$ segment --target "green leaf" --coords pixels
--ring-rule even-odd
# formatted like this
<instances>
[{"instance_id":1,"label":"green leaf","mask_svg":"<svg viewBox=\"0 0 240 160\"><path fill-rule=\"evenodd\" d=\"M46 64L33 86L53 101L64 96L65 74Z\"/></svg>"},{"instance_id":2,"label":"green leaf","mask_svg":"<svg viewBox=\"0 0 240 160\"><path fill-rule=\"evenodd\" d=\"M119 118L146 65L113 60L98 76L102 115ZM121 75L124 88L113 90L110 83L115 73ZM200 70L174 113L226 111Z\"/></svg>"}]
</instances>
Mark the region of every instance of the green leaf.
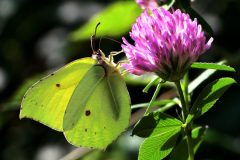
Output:
<instances>
[{"instance_id":1,"label":"green leaf","mask_svg":"<svg viewBox=\"0 0 240 160\"><path fill-rule=\"evenodd\" d=\"M192 64L191 67L192 68L207 69L221 70L224 71L236 72L235 69L229 66L223 64L211 63L206 63L196 62Z\"/></svg>"},{"instance_id":2,"label":"green leaf","mask_svg":"<svg viewBox=\"0 0 240 160\"><path fill-rule=\"evenodd\" d=\"M167 110L171 108L177 104L180 104L180 100L179 99L175 97L176 98L172 99L172 102L170 102L158 109L156 110L160 112L165 112Z\"/></svg>"},{"instance_id":3,"label":"green leaf","mask_svg":"<svg viewBox=\"0 0 240 160\"><path fill-rule=\"evenodd\" d=\"M104 36L119 37L123 35L129 31L131 27L131 25L135 22L136 18L136 17L140 15L141 11L140 7L133 1L118 1L111 4L103 10L91 18L89 22L82 26L71 34L71 39L74 41L89 39L93 34L95 27L98 22L101 22L101 25L98 30L97 33L98 36Z\"/></svg>"},{"instance_id":4,"label":"green leaf","mask_svg":"<svg viewBox=\"0 0 240 160\"><path fill-rule=\"evenodd\" d=\"M193 141L194 149L194 153L196 153L202 142L207 130L207 126L205 127L200 127L202 126L198 127L197 127L192 130L192 136L191 134Z\"/></svg>"},{"instance_id":5,"label":"green leaf","mask_svg":"<svg viewBox=\"0 0 240 160\"><path fill-rule=\"evenodd\" d=\"M179 128L181 128L182 122L175 118L163 113L155 111L143 117L135 126L132 132L132 135L136 135L140 137L147 137L157 135L161 133L168 132L169 130L173 130Z\"/></svg>"},{"instance_id":6,"label":"green leaf","mask_svg":"<svg viewBox=\"0 0 240 160\"><path fill-rule=\"evenodd\" d=\"M202 115L209 110L224 93L233 83L236 83L234 79L227 77L223 78L221 78L214 81L209 84L203 89L198 97L194 103L189 115L188 116L186 122L187 120L187 124L195 118L197 118Z\"/></svg>"},{"instance_id":7,"label":"green leaf","mask_svg":"<svg viewBox=\"0 0 240 160\"><path fill-rule=\"evenodd\" d=\"M187 160L188 158L188 151L187 147L188 147L186 140L186 137L184 137L184 138L174 149L171 155L171 156L170 160ZM206 132L206 128L204 127L198 127L192 130L192 140L194 148L194 153L196 153L199 147L203 140L203 136L204 137Z\"/></svg>"},{"instance_id":8,"label":"green leaf","mask_svg":"<svg viewBox=\"0 0 240 160\"><path fill-rule=\"evenodd\" d=\"M191 93L204 81L217 71L218 70L209 69L207 70L206 70L202 73L189 84L188 89L188 93ZM224 60L217 63L218 64L223 64L227 62Z\"/></svg>"},{"instance_id":9,"label":"green leaf","mask_svg":"<svg viewBox=\"0 0 240 160\"><path fill-rule=\"evenodd\" d=\"M175 144L181 128L179 127L161 133L154 136L152 136L148 138L146 138L140 147L139 151L139 155L138 160L160 160L166 157L172 150Z\"/></svg>"}]
</instances>

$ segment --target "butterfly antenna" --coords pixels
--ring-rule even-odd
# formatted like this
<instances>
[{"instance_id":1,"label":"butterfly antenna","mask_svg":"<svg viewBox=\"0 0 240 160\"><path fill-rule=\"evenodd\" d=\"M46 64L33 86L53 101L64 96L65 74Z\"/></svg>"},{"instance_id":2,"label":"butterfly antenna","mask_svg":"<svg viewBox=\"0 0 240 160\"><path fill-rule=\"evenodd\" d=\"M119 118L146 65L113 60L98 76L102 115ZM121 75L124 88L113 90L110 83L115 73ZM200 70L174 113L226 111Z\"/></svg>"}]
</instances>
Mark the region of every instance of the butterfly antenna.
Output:
<instances>
[{"instance_id":1,"label":"butterfly antenna","mask_svg":"<svg viewBox=\"0 0 240 160\"><path fill-rule=\"evenodd\" d=\"M122 44L122 43L112 38L104 36L103 38L113 41L117 43Z\"/></svg>"},{"instance_id":2,"label":"butterfly antenna","mask_svg":"<svg viewBox=\"0 0 240 160\"><path fill-rule=\"evenodd\" d=\"M100 37L99 44L98 48L99 47L100 50L101 46L101 42L103 37Z\"/></svg>"},{"instance_id":3,"label":"butterfly antenna","mask_svg":"<svg viewBox=\"0 0 240 160\"><path fill-rule=\"evenodd\" d=\"M99 44L99 48L101 48L101 43L102 39L106 39L110 40L114 42L116 42L120 44L122 44L122 43L112 38L106 37L107 36L102 36L101 38L100 36Z\"/></svg>"},{"instance_id":4,"label":"butterfly antenna","mask_svg":"<svg viewBox=\"0 0 240 160\"><path fill-rule=\"evenodd\" d=\"M96 41L96 37L97 29L100 24L100 22L96 25L94 35L91 36L91 47L94 53L95 51L96 53L96 45L95 47Z\"/></svg>"}]
</instances>

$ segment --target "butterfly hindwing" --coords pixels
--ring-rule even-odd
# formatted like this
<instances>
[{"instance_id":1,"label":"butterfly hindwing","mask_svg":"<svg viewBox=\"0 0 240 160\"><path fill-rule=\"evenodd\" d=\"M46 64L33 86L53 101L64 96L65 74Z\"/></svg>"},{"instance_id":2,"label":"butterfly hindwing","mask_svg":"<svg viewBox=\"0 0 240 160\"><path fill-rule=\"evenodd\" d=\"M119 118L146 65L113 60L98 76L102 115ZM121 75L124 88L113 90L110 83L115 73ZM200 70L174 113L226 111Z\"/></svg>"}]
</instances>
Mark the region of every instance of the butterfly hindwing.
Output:
<instances>
[{"instance_id":1,"label":"butterfly hindwing","mask_svg":"<svg viewBox=\"0 0 240 160\"><path fill-rule=\"evenodd\" d=\"M126 85L123 79L118 71L107 74L103 66L99 65L95 65L95 66L91 68L85 76L79 83L70 100L69 105L66 110L64 118L63 128L66 139L72 144L76 146L81 146L97 148L103 149L115 139L128 127L129 120L130 114L130 100Z\"/></svg>"}]
</instances>

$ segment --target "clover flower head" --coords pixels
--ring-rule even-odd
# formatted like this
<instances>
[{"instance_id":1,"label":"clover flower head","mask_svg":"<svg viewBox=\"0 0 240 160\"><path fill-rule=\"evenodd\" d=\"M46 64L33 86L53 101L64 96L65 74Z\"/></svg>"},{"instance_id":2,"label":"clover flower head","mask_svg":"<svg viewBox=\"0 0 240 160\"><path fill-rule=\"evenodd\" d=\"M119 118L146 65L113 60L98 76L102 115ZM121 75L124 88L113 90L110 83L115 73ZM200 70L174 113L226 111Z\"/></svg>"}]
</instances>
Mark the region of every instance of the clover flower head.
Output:
<instances>
[{"instance_id":1,"label":"clover flower head","mask_svg":"<svg viewBox=\"0 0 240 160\"><path fill-rule=\"evenodd\" d=\"M136 3L143 9L154 9L154 8L158 7L158 5L157 0L136 0Z\"/></svg>"},{"instance_id":2,"label":"clover flower head","mask_svg":"<svg viewBox=\"0 0 240 160\"><path fill-rule=\"evenodd\" d=\"M206 38L202 29L201 25L197 23L197 19L192 20L188 14L184 13L179 10L173 11L172 13L162 8L159 9L155 8L149 14L149 10L145 10L137 19L135 24L133 24L130 36L135 43L134 45L130 44L123 36L123 41L122 48L126 55L130 63L123 64L123 67L131 73L137 75L141 75L147 72L154 72L160 77L165 80L172 81L176 81L182 78L184 74L189 68L191 64L197 60L200 55L210 48L213 38L210 38L206 43Z\"/></svg>"}]
</instances>

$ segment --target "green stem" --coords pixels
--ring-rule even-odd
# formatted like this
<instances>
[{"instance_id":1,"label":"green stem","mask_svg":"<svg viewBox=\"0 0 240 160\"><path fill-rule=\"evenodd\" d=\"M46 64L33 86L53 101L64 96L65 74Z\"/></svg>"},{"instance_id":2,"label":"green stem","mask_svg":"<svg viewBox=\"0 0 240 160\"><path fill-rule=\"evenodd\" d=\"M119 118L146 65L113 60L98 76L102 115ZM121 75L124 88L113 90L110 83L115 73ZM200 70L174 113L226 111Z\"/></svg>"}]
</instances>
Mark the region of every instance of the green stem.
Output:
<instances>
[{"instance_id":1,"label":"green stem","mask_svg":"<svg viewBox=\"0 0 240 160\"><path fill-rule=\"evenodd\" d=\"M194 160L194 154L192 142L191 133L190 135L187 133L186 132L187 136L187 140L188 150L189 156L189 160Z\"/></svg>"},{"instance_id":2,"label":"green stem","mask_svg":"<svg viewBox=\"0 0 240 160\"><path fill-rule=\"evenodd\" d=\"M188 109L186 103L183 91L181 87L180 81L176 81L175 84L177 88L179 95L182 107L182 118L184 122L185 123L188 113ZM185 127L187 128L184 128L185 135L187 136L188 154L189 152L189 160L194 160L194 154L192 142L191 133L191 128L188 126Z\"/></svg>"},{"instance_id":3,"label":"green stem","mask_svg":"<svg viewBox=\"0 0 240 160\"><path fill-rule=\"evenodd\" d=\"M167 111L167 110L172 108L172 107L176 105L176 102L171 102L158 109L159 112L163 112Z\"/></svg>"},{"instance_id":4,"label":"green stem","mask_svg":"<svg viewBox=\"0 0 240 160\"><path fill-rule=\"evenodd\" d=\"M152 86L158 81L161 79L158 77L154 79L149 82L149 83L143 90L144 93L148 93L148 91L150 88Z\"/></svg>"},{"instance_id":5,"label":"green stem","mask_svg":"<svg viewBox=\"0 0 240 160\"><path fill-rule=\"evenodd\" d=\"M181 103L182 107L181 105L182 109L182 116L184 123L187 117L187 113L188 114L187 108L184 96L180 83L180 81L176 81L175 84L177 88L179 95Z\"/></svg>"},{"instance_id":6,"label":"green stem","mask_svg":"<svg viewBox=\"0 0 240 160\"><path fill-rule=\"evenodd\" d=\"M186 108L187 108L189 112L189 104L190 98L188 92L189 94L188 89L189 79L188 72L186 72L184 76L184 95L186 104Z\"/></svg>"},{"instance_id":7,"label":"green stem","mask_svg":"<svg viewBox=\"0 0 240 160\"><path fill-rule=\"evenodd\" d=\"M162 110L162 105L164 108L167 104L171 104L174 105L178 103L173 99L174 100L165 99L161 99L163 100L157 100L153 102L154 107L155 106L157 106L161 107L160 110L161 108ZM135 104L131 106L131 109L142 108L150 106L149 105L149 103L142 103L138 104Z\"/></svg>"},{"instance_id":8,"label":"green stem","mask_svg":"<svg viewBox=\"0 0 240 160\"><path fill-rule=\"evenodd\" d=\"M155 101L157 96L159 92L161 87L161 83L158 83L158 84L152 98L148 106L144 115L146 115L150 112L152 105L153 107L154 101Z\"/></svg>"}]
</instances>

